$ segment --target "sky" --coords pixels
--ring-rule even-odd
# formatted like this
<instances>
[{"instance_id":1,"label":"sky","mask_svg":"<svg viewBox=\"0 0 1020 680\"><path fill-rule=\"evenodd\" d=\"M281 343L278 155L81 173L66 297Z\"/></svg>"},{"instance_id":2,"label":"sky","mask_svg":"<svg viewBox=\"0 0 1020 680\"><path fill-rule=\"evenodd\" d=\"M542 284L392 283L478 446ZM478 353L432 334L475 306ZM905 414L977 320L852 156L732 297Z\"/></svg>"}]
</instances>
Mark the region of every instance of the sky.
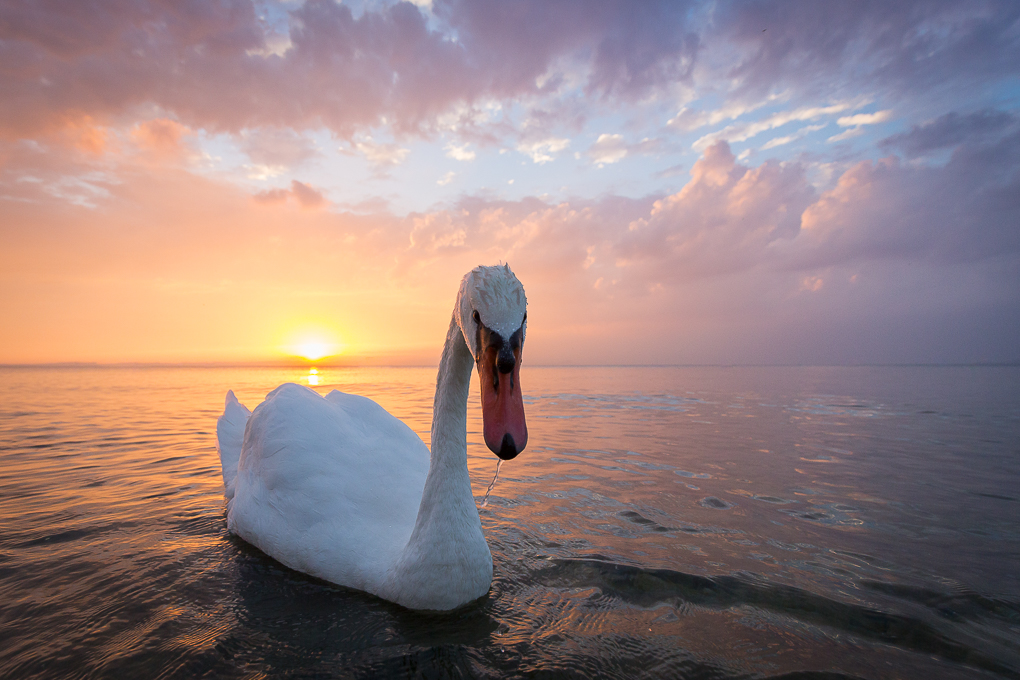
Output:
<instances>
[{"instance_id":1,"label":"sky","mask_svg":"<svg viewBox=\"0 0 1020 680\"><path fill-rule=\"evenodd\" d=\"M0 363L263 360L321 350L352 362L437 363L460 278L475 265L508 262L525 286L530 304L526 360L536 364L835 364L1014 362L1020 360L1020 2L1004 1L849 1L421 0L411 2L306 0L0 0Z\"/></svg>"}]
</instances>

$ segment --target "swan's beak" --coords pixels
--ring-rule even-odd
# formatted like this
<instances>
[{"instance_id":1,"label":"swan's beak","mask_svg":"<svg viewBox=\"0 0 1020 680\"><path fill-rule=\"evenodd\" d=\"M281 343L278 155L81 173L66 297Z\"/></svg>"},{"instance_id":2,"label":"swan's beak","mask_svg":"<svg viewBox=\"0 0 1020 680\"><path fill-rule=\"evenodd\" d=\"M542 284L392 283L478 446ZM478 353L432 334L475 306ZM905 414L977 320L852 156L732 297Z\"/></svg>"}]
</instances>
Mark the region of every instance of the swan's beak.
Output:
<instances>
[{"instance_id":1,"label":"swan's beak","mask_svg":"<svg viewBox=\"0 0 1020 680\"><path fill-rule=\"evenodd\" d=\"M502 351L490 345L481 353L477 365L481 386L481 397L484 440L489 449L503 460L513 459L527 446L528 433L525 418L522 393L519 376L521 347L517 347L512 353L506 347Z\"/></svg>"}]
</instances>

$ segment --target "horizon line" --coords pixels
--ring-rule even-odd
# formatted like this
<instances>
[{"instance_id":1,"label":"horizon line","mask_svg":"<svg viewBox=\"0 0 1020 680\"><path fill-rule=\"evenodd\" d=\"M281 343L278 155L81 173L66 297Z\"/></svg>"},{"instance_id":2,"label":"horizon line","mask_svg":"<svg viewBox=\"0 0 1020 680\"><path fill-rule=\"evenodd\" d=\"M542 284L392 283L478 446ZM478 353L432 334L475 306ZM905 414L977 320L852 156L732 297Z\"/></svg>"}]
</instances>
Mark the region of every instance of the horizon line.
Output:
<instances>
[{"instance_id":1,"label":"horizon line","mask_svg":"<svg viewBox=\"0 0 1020 680\"><path fill-rule=\"evenodd\" d=\"M305 369L318 368L341 369L376 368L435 368L439 363L402 363L320 362L300 359L296 360L208 361L69 361L0 363L0 369L79 368L252 368ZM836 368L899 367L1020 367L1020 360L1007 361L947 362L909 362L795 363L784 362L770 363L732 363L728 362L704 363L547 363L529 364L528 368Z\"/></svg>"}]
</instances>

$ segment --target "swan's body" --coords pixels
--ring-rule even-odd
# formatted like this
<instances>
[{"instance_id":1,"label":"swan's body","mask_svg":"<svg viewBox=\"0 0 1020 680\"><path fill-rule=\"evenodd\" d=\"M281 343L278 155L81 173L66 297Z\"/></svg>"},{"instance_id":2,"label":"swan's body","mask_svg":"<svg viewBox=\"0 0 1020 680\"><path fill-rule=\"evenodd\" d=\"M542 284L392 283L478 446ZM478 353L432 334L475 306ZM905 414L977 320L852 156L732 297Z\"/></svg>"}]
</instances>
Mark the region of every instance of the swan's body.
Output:
<instances>
[{"instance_id":1,"label":"swan's body","mask_svg":"<svg viewBox=\"0 0 1020 680\"><path fill-rule=\"evenodd\" d=\"M417 609L451 609L486 594L492 579L492 562L472 493L466 460L466 408L472 364L477 362L482 384L486 442L503 458L511 458L527 444L518 374L524 331L524 291L507 266L475 269L464 278L440 363L434 409L431 453L412 430L370 399L334 391L324 398L308 388L288 383L277 388L251 413L229 393L217 431L223 470L229 530L291 568ZM507 351L517 337L512 366L507 371Z\"/></svg>"}]
</instances>

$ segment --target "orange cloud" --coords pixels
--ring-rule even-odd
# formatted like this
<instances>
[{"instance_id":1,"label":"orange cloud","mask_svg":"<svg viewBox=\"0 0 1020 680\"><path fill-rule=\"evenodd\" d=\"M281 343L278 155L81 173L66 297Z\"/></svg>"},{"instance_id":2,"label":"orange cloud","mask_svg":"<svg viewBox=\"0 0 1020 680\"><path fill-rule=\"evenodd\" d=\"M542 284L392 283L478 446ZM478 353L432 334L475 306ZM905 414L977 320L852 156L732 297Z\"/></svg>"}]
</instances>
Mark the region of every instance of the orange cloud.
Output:
<instances>
[{"instance_id":1,"label":"orange cloud","mask_svg":"<svg viewBox=\"0 0 1020 680\"><path fill-rule=\"evenodd\" d=\"M170 119L163 118L150 120L137 124L130 133L133 141L143 149L162 155L173 155L179 153L182 147L182 140L192 132L188 127Z\"/></svg>"},{"instance_id":2,"label":"orange cloud","mask_svg":"<svg viewBox=\"0 0 1020 680\"><path fill-rule=\"evenodd\" d=\"M63 124L62 135L75 148L85 153L95 155L101 155L107 151L110 141L110 132L105 128L97 124L91 116L85 115L66 116Z\"/></svg>"}]
</instances>

